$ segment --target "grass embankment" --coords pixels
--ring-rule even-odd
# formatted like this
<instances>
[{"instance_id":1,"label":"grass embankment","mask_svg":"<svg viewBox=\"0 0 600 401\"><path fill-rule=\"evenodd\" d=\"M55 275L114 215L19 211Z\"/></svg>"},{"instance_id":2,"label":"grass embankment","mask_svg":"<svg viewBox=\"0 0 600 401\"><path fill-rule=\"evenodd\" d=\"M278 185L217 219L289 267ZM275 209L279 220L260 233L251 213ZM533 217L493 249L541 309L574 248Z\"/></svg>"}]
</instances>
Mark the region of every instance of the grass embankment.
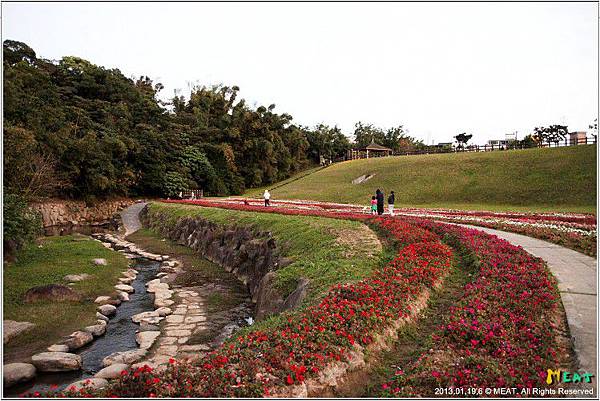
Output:
<instances>
[{"instance_id":1,"label":"grass embankment","mask_svg":"<svg viewBox=\"0 0 600 401\"><path fill-rule=\"evenodd\" d=\"M339 163L282 186L272 192L273 199L306 199L347 203L368 204L375 189L380 188L388 194L390 190L395 190L397 207L432 207L479 210L550 211L595 212L596 198L596 144L561 148L502 151L482 153L466 153L391 157L350 161ZM352 184L352 180L364 174L376 174L372 178L361 184Z\"/></svg>"},{"instance_id":2,"label":"grass embankment","mask_svg":"<svg viewBox=\"0 0 600 401\"><path fill-rule=\"evenodd\" d=\"M107 249L98 242L84 236L72 235L71 236L49 237L43 238L21 250L17 256L17 261L4 266L3 285L4 319L33 322L37 327L13 339L4 346L4 362L25 359L33 353L40 351L76 330L96 322L94 299L98 296L114 293L114 287L122 271L128 268L129 261L121 254ZM91 278L74 284L72 288L83 296L80 302L47 302L43 301L27 304L23 302L23 295L29 288L50 284L68 284L64 279L64 275L89 273ZM96 266L91 260L95 258L104 258L107 262L107 266Z\"/></svg>"},{"instance_id":3,"label":"grass embankment","mask_svg":"<svg viewBox=\"0 0 600 401\"><path fill-rule=\"evenodd\" d=\"M374 232L360 222L317 217L283 215L240 211L184 205L157 203L151 203L150 213L168 213L174 219L186 216L199 217L224 225L239 225L252 227L262 231L271 231L282 254L293 259L291 264L276 271L276 284L284 294L288 294L295 289L299 278L304 277L310 280L308 300L314 300L315 296L322 293L334 284L352 282L368 276L379 263L381 257L381 245Z\"/></svg>"}]
</instances>

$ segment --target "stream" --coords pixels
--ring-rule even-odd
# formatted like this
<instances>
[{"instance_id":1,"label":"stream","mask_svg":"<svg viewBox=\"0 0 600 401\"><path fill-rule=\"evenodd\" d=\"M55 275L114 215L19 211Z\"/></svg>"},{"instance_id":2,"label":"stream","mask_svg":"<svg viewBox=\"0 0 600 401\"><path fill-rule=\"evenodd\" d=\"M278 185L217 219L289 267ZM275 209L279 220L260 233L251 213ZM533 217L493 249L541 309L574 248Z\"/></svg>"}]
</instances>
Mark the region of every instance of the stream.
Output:
<instances>
[{"instance_id":1,"label":"stream","mask_svg":"<svg viewBox=\"0 0 600 401\"><path fill-rule=\"evenodd\" d=\"M91 377L104 367L102 362L105 357L116 352L138 349L135 337L140 325L133 322L131 317L142 312L154 310L154 295L147 292L145 284L149 281L155 279L160 268L161 262L139 257L132 259L132 268L138 271L137 278L130 284L136 291L129 295L130 300L122 303L117 307L116 314L108 322L105 334L97 338L88 345L74 352L82 357L82 369L74 372L38 373L35 379L27 383L19 384L4 390L4 396L9 397L17 397L21 394L38 391L43 392L53 389L63 389L73 382ZM251 324L254 308L248 296L247 289L238 282L233 276L224 280L208 281L203 277L188 283L196 290L208 296L217 292L226 293L238 296L238 302L225 310L215 311L209 311L207 322L207 328L202 335L203 339L199 341L190 341L190 343L205 343L212 349L218 346L240 327ZM117 252L119 247L112 247Z\"/></svg>"}]
</instances>

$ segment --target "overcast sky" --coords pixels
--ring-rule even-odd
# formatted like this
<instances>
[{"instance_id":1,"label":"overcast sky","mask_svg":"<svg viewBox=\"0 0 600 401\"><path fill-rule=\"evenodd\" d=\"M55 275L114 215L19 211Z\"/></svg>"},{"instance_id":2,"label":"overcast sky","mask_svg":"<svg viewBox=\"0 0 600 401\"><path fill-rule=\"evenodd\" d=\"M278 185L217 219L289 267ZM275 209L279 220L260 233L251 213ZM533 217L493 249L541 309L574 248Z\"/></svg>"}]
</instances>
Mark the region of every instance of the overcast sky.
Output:
<instances>
[{"instance_id":1,"label":"overcast sky","mask_svg":"<svg viewBox=\"0 0 600 401\"><path fill-rule=\"evenodd\" d=\"M402 124L415 136L428 142L451 141L452 136L464 131L474 134L473 142L482 144L489 138L503 138L506 133L518 131L520 139L536 125L567 124L571 130L585 130L596 117L598 106L598 12L596 3L498 3L494 4L440 3L317 4L313 3L272 4L126 3L83 3L77 4L3 3L2 38L27 42L40 57L55 59L72 54L109 68L118 68L127 76L147 75L165 85L162 97L171 97L177 88L187 94L190 83L238 85L244 98L256 105L277 104L276 111L291 113L296 123L311 126L320 122L341 127L349 135L358 120L386 127Z\"/></svg>"}]
</instances>

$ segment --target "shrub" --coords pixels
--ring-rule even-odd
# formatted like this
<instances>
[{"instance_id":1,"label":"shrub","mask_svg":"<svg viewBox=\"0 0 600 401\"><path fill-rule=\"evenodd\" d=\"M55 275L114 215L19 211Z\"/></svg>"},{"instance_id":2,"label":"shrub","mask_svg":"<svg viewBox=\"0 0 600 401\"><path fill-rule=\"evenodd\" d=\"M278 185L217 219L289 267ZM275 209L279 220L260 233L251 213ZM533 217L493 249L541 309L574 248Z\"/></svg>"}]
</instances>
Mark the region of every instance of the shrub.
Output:
<instances>
[{"instance_id":1,"label":"shrub","mask_svg":"<svg viewBox=\"0 0 600 401\"><path fill-rule=\"evenodd\" d=\"M25 200L22 196L14 194L5 194L3 207L4 241L4 247L5 253L10 254L21 247L26 243L34 240L36 236L41 233L41 216L30 208Z\"/></svg>"}]
</instances>

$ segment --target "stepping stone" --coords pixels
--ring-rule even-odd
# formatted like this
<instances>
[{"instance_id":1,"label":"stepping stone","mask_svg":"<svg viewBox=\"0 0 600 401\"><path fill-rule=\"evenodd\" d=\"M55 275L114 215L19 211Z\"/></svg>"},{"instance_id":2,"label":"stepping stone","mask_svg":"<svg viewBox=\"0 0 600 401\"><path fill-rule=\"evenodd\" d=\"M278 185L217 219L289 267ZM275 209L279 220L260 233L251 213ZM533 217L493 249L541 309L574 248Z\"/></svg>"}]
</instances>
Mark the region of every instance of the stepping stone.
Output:
<instances>
[{"instance_id":1,"label":"stepping stone","mask_svg":"<svg viewBox=\"0 0 600 401\"><path fill-rule=\"evenodd\" d=\"M46 349L50 352L67 352L69 351L69 347L67 345L63 344L55 344L50 346Z\"/></svg>"},{"instance_id":2,"label":"stepping stone","mask_svg":"<svg viewBox=\"0 0 600 401\"><path fill-rule=\"evenodd\" d=\"M4 344L8 343L11 339L16 337L22 333L26 332L30 330L35 327L35 324L28 322L19 322L11 320L3 320L3 342Z\"/></svg>"},{"instance_id":3,"label":"stepping stone","mask_svg":"<svg viewBox=\"0 0 600 401\"><path fill-rule=\"evenodd\" d=\"M97 372L94 376L95 378L110 379L114 379L120 377L122 370L129 370L129 365L121 363L115 363L111 365L104 368Z\"/></svg>"},{"instance_id":4,"label":"stepping stone","mask_svg":"<svg viewBox=\"0 0 600 401\"><path fill-rule=\"evenodd\" d=\"M128 293L132 293L135 291L133 287L129 285L123 284L116 284L114 288L120 291L126 292Z\"/></svg>"},{"instance_id":5,"label":"stepping stone","mask_svg":"<svg viewBox=\"0 0 600 401\"><path fill-rule=\"evenodd\" d=\"M154 343L156 339L161 333L158 331L143 331L145 332L140 332L136 334L136 341L139 345L141 349L147 349L151 347Z\"/></svg>"},{"instance_id":6,"label":"stepping stone","mask_svg":"<svg viewBox=\"0 0 600 401\"><path fill-rule=\"evenodd\" d=\"M116 312L116 307L112 305L106 304L98 307L98 311L103 315L108 317L114 315Z\"/></svg>"},{"instance_id":7,"label":"stepping stone","mask_svg":"<svg viewBox=\"0 0 600 401\"><path fill-rule=\"evenodd\" d=\"M193 345L183 345L179 347L180 351L185 352L192 352L205 351L209 351L210 349L211 348L207 345L203 344L197 344Z\"/></svg>"},{"instance_id":8,"label":"stepping stone","mask_svg":"<svg viewBox=\"0 0 600 401\"><path fill-rule=\"evenodd\" d=\"M160 331L160 330L159 326L150 324L144 321L141 321L139 330L142 332L145 331Z\"/></svg>"},{"instance_id":9,"label":"stepping stone","mask_svg":"<svg viewBox=\"0 0 600 401\"><path fill-rule=\"evenodd\" d=\"M191 330L177 329L179 330L174 330L166 331L165 334L166 336L173 337L180 337L191 336Z\"/></svg>"},{"instance_id":10,"label":"stepping stone","mask_svg":"<svg viewBox=\"0 0 600 401\"><path fill-rule=\"evenodd\" d=\"M39 372L54 372L73 371L81 369L82 363L81 356L75 354L63 352L41 352L43 353L36 354L31 357L33 364Z\"/></svg>"},{"instance_id":11,"label":"stepping stone","mask_svg":"<svg viewBox=\"0 0 600 401\"><path fill-rule=\"evenodd\" d=\"M31 380L35 377L36 369L34 365L27 363L11 363L9 364L3 365L3 384L5 388L10 387L14 385L19 383L23 383Z\"/></svg>"},{"instance_id":12,"label":"stepping stone","mask_svg":"<svg viewBox=\"0 0 600 401\"><path fill-rule=\"evenodd\" d=\"M184 319L184 316L182 315L178 315L174 314L166 317L166 322L169 323L182 323Z\"/></svg>"},{"instance_id":13,"label":"stepping stone","mask_svg":"<svg viewBox=\"0 0 600 401\"><path fill-rule=\"evenodd\" d=\"M166 307L161 307L157 309L156 308L156 313L157 312L159 316L166 316L172 314L172 310L170 308Z\"/></svg>"},{"instance_id":14,"label":"stepping stone","mask_svg":"<svg viewBox=\"0 0 600 401\"><path fill-rule=\"evenodd\" d=\"M189 339L189 337L182 337L177 340L178 345L179 344L185 344Z\"/></svg>"},{"instance_id":15,"label":"stepping stone","mask_svg":"<svg viewBox=\"0 0 600 401\"><path fill-rule=\"evenodd\" d=\"M93 341L93 336L90 332L84 331L77 331L72 333L68 339L63 343L69 347L69 351L74 351Z\"/></svg>"},{"instance_id":16,"label":"stepping stone","mask_svg":"<svg viewBox=\"0 0 600 401\"><path fill-rule=\"evenodd\" d=\"M144 319L154 317L159 317L159 313L155 310L156 311L149 311L140 313L132 316L131 318L134 323L139 323Z\"/></svg>"},{"instance_id":17,"label":"stepping stone","mask_svg":"<svg viewBox=\"0 0 600 401\"><path fill-rule=\"evenodd\" d=\"M157 356L161 354L163 355L174 356L176 355L178 347L175 345L169 345L165 346L161 346L157 349L156 354L157 352Z\"/></svg>"},{"instance_id":18,"label":"stepping stone","mask_svg":"<svg viewBox=\"0 0 600 401\"><path fill-rule=\"evenodd\" d=\"M171 300L165 299L156 299L154 303L154 306L157 308L164 307L168 307L174 304L175 302Z\"/></svg>"},{"instance_id":19,"label":"stepping stone","mask_svg":"<svg viewBox=\"0 0 600 401\"><path fill-rule=\"evenodd\" d=\"M141 323L145 323L151 325L156 325L161 322L160 321L164 319L164 317L154 316L156 317L150 317L144 318L139 322Z\"/></svg>"},{"instance_id":20,"label":"stepping stone","mask_svg":"<svg viewBox=\"0 0 600 401\"><path fill-rule=\"evenodd\" d=\"M187 323L198 323L206 321L208 319L204 316L203 316L197 315L199 316L190 316L185 318L184 322Z\"/></svg>"},{"instance_id":21,"label":"stepping stone","mask_svg":"<svg viewBox=\"0 0 600 401\"><path fill-rule=\"evenodd\" d=\"M160 344L163 345L171 345L173 344L177 341L177 337L164 337L160 339Z\"/></svg>"},{"instance_id":22,"label":"stepping stone","mask_svg":"<svg viewBox=\"0 0 600 401\"><path fill-rule=\"evenodd\" d=\"M65 391L78 391L84 388L87 389L102 389L108 385L108 380L101 378L89 378L80 380L70 384L66 387Z\"/></svg>"},{"instance_id":23,"label":"stepping stone","mask_svg":"<svg viewBox=\"0 0 600 401\"><path fill-rule=\"evenodd\" d=\"M120 352L116 352L108 356L103 359L103 365L106 367L117 363L128 364L132 364L139 361L146 356L147 350L140 349L134 350Z\"/></svg>"},{"instance_id":24,"label":"stepping stone","mask_svg":"<svg viewBox=\"0 0 600 401\"><path fill-rule=\"evenodd\" d=\"M96 258L98 259L93 259L93 263L96 265L107 265L107 263L106 259L102 258Z\"/></svg>"}]
</instances>

